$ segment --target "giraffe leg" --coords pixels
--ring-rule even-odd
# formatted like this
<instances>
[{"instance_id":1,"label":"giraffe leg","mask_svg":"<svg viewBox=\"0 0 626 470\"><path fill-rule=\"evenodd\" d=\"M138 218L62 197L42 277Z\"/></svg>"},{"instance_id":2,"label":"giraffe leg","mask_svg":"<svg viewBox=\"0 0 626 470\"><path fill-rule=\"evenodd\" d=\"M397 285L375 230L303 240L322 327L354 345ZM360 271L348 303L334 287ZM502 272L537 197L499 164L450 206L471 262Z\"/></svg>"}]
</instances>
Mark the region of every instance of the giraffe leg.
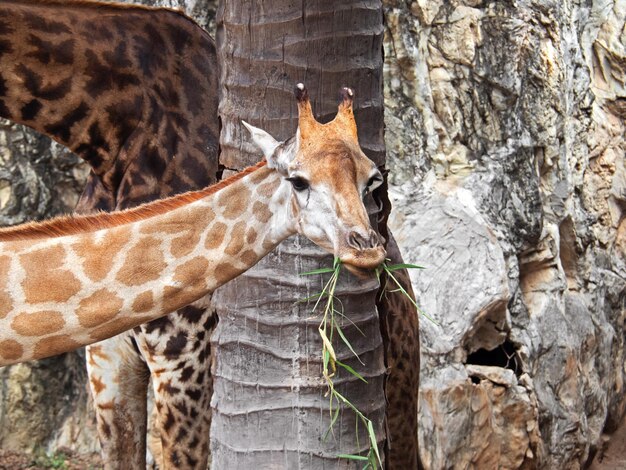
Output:
<instances>
[{"instance_id":1,"label":"giraffe leg","mask_svg":"<svg viewBox=\"0 0 626 470\"><path fill-rule=\"evenodd\" d=\"M171 314L167 317L141 326L141 334L136 334L138 345L146 359L151 372L156 412L155 424L161 441L162 462L158 462L161 469L206 469L209 451L210 403L213 389L210 371L211 356L210 351L210 336L216 321L214 313L203 304L196 303Z\"/></svg>"},{"instance_id":2,"label":"giraffe leg","mask_svg":"<svg viewBox=\"0 0 626 470\"><path fill-rule=\"evenodd\" d=\"M149 378L147 366L140 356L131 333L129 332L87 347L87 367L96 415L103 459L107 470L120 469L143 469L146 465L146 401Z\"/></svg>"}]
</instances>

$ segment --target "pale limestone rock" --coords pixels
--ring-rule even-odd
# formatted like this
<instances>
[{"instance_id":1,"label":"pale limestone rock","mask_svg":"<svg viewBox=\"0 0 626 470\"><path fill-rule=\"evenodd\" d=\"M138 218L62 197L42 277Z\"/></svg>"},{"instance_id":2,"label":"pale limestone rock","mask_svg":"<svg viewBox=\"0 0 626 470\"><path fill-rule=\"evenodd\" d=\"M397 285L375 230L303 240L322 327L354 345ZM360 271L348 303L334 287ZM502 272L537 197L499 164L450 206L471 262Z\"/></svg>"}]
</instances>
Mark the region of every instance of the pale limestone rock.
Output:
<instances>
[{"instance_id":1,"label":"pale limestone rock","mask_svg":"<svg viewBox=\"0 0 626 470\"><path fill-rule=\"evenodd\" d=\"M517 380L513 371L502 367L484 366L472 364L467 364L465 368L469 376L482 380L487 380L495 384L504 386L509 388L517 384Z\"/></svg>"},{"instance_id":2,"label":"pale limestone rock","mask_svg":"<svg viewBox=\"0 0 626 470\"><path fill-rule=\"evenodd\" d=\"M421 307L440 324L422 320L422 374L419 435L422 459L427 469L452 468L582 468L602 441L602 431L612 432L626 409L624 390L624 322L626 315L625 129L626 111L626 0L564 1L551 0L428 2L384 1L390 21L386 35L387 146L395 211L391 225L407 260L429 268L411 274ZM498 436L510 436L502 450Z\"/></svg>"},{"instance_id":3,"label":"pale limestone rock","mask_svg":"<svg viewBox=\"0 0 626 470\"><path fill-rule=\"evenodd\" d=\"M493 468L506 469L533 468L534 457L539 444L537 426L536 404L526 387L513 378L505 385L480 377L481 373L448 366L438 368L435 374L422 381L421 388L420 416L422 424L431 430L429 434L420 433L420 443L423 463L426 468L447 469L460 468L489 469ZM445 389L441 388L440 383L446 383Z\"/></svg>"},{"instance_id":4,"label":"pale limestone rock","mask_svg":"<svg viewBox=\"0 0 626 470\"><path fill-rule=\"evenodd\" d=\"M432 24L436 17L440 9L444 2L443 0L416 0L410 4L410 11L419 19L422 24L428 25Z\"/></svg>"},{"instance_id":5,"label":"pale limestone rock","mask_svg":"<svg viewBox=\"0 0 626 470\"><path fill-rule=\"evenodd\" d=\"M505 337L498 332L507 330L506 302L510 296L504 256L494 233L490 231L476 207L476 202L469 191L450 185L441 184L431 188L427 181L416 193L406 197L396 189L390 192L391 199L396 209L389 224L399 244L411 254L412 260L425 267L424 271L411 270L411 277L419 292L428 293L417 298L421 309L437 323L422 321L422 332L425 348L432 348L433 354L442 355L450 354L461 360L465 353L472 353L482 348L492 349L502 343Z\"/></svg>"}]
</instances>

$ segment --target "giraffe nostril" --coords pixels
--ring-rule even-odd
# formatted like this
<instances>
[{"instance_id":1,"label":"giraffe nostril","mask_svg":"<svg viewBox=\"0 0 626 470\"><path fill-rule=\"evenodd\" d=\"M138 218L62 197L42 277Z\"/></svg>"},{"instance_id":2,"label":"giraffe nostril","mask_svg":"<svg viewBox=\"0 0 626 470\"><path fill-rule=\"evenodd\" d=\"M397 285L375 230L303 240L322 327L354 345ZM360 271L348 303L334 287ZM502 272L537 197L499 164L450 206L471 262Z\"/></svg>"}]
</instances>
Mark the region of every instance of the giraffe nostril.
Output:
<instances>
[{"instance_id":1,"label":"giraffe nostril","mask_svg":"<svg viewBox=\"0 0 626 470\"><path fill-rule=\"evenodd\" d=\"M352 248L359 250L363 250L368 249L375 248L381 245L381 240L378 234L374 231L370 230L367 236L364 236L359 233L355 231L351 231L348 236L348 245Z\"/></svg>"},{"instance_id":2,"label":"giraffe nostril","mask_svg":"<svg viewBox=\"0 0 626 470\"><path fill-rule=\"evenodd\" d=\"M369 248L375 248L382 245L382 238L378 233L373 230L370 230L369 237Z\"/></svg>"},{"instance_id":3,"label":"giraffe nostril","mask_svg":"<svg viewBox=\"0 0 626 470\"><path fill-rule=\"evenodd\" d=\"M348 238L348 244L349 246L358 250L363 250L365 247L364 243L366 238L362 237L358 232L353 231L349 233Z\"/></svg>"}]
</instances>

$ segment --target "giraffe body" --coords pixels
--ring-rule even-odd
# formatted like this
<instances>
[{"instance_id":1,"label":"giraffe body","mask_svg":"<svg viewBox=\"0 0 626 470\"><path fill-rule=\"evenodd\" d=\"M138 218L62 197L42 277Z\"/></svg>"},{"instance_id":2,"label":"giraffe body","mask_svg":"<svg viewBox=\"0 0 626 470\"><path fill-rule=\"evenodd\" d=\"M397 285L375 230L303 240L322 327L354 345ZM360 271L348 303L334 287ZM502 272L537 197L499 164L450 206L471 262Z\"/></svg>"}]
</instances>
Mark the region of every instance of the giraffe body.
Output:
<instances>
[{"instance_id":1,"label":"giraffe body","mask_svg":"<svg viewBox=\"0 0 626 470\"><path fill-rule=\"evenodd\" d=\"M206 186L215 181L219 129L217 119L217 73L215 45L209 35L180 12L132 5L120 5L77 0L40 0L31 2L4 0L0 8L0 115L45 133L69 148L91 165L92 173L78 207L79 211L124 209L143 202Z\"/></svg>"}]
</instances>

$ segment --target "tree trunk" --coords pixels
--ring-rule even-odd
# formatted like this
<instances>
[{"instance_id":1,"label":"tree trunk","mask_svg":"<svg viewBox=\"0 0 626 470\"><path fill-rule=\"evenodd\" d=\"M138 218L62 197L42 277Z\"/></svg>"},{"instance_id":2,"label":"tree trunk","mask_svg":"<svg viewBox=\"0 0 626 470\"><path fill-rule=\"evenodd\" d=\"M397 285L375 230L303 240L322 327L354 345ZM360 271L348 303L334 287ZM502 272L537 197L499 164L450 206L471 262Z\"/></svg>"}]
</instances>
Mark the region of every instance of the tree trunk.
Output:
<instances>
[{"instance_id":1,"label":"tree trunk","mask_svg":"<svg viewBox=\"0 0 626 470\"><path fill-rule=\"evenodd\" d=\"M330 424L329 403L321 373L321 341L317 328L320 321L320 312L312 313L312 302L298 302L322 289L321 277L301 277L301 272L332 264L332 258L302 238L291 238L258 265L216 293L213 300L221 320L213 340L216 349L214 407L211 441L213 468L345 468L354 464L337 458L338 453L364 453L370 445L362 425L356 434L353 411L343 409L332 433L324 439ZM382 80L382 6L374 0L337 3L327 0L303 3L277 0L254 2L240 1L223 2L218 11L217 39L221 70L221 164L228 169L240 169L259 160L260 154L250 143L240 122L242 118L284 140L295 133L297 115L293 93L294 84L301 81L307 85L317 117L324 122L332 118L337 110L337 93L342 84L356 89L356 117L362 149L379 165L384 164ZM359 364L346 347L337 346L337 354L368 379L367 384L341 372L335 380L341 392L373 421L379 447L384 441L384 368L383 346L375 303L377 281L360 281L343 272L339 290L345 315L363 331L363 336L348 320L343 324L344 332L366 365Z\"/></svg>"}]
</instances>

